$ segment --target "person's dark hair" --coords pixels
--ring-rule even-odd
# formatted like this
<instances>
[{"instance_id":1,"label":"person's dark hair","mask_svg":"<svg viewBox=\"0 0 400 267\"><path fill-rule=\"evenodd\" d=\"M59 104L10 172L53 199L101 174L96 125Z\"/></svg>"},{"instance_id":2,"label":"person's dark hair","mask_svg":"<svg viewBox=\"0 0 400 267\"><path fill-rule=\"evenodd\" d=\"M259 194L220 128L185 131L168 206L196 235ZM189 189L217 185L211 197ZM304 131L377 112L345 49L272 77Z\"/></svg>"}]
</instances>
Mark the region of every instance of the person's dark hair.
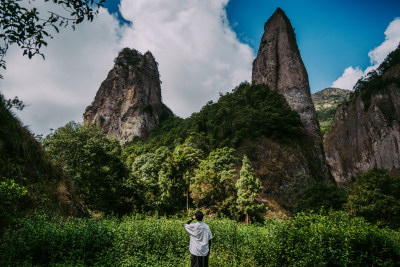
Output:
<instances>
[{"instance_id":1,"label":"person's dark hair","mask_svg":"<svg viewBox=\"0 0 400 267\"><path fill-rule=\"evenodd\" d=\"M195 216L197 221L202 221L203 219L203 214L199 209L197 212L196 210Z\"/></svg>"}]
</instances>

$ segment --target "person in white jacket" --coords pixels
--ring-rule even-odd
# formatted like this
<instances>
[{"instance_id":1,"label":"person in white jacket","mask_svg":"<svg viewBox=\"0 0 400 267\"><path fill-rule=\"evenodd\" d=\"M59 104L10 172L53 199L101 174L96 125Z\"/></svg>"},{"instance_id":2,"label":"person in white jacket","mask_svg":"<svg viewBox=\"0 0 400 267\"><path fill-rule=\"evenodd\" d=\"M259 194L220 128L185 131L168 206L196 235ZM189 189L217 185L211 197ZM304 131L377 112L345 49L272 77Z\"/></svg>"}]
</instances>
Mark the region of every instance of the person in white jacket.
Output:
<instances>
[{"instance_id":1,"label":"person in white jacket","mask_svg":"<svg viewBox=\"0 0 400 267\"><path fill-rule=\"evenodd\" d=\"M190 234L190 241L189 250L191 254L191 267L208 267L208 258L210 250L211 244L212 234L210 229L208 225L202 221L203 219L203 214L201 211L197 211L194 217L187 222L184 226L185 230ZM193 220L197 220L198 223L190 224Z\"/></svg>"}]
</instances>

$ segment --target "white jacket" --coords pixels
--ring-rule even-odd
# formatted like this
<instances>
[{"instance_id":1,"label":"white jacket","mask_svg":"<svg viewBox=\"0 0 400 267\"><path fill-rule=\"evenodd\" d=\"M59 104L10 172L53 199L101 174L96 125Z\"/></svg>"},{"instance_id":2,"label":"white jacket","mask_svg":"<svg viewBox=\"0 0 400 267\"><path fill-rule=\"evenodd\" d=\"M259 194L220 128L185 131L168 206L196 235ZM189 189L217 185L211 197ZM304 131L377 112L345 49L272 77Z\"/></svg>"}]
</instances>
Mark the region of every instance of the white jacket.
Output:
<instances>
[{"instance_id":1,"label":"white jacket","mask_svg":"<svg viewBox=\"0 0 400 267\"><path fill-rule=\"evenodd\" d=\"M192 255L199 256L207 256L209 251L209 243L208 243L212 238L212 234L210 229L208 225L201 221L198 222L193 224L185 224L184 227L186 231L190 234L190 243L189 250Z\"/></svg>"}]
</instances>

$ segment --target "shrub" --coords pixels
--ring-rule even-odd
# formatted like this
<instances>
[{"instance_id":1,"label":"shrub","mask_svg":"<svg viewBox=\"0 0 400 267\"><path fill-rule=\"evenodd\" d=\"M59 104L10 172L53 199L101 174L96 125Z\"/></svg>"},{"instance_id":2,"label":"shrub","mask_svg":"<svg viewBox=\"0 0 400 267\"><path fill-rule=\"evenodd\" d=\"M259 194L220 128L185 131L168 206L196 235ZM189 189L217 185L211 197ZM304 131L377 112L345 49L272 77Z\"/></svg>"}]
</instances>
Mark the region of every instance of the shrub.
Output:
<instances>
[{"instance_id":1,"label":"shrub","mask_svg":"<svg viewBox=\"0 0 400 267\"><path fill-rule=\"evenodd\" d=\"M282 221L274 219L266 220L264 225L246 225L225 219L206 219L213 234L210 262L210 266L398 266L400 262L400 233L386 228L382 230L360 218L351 218L343 212L332 212L326 215L316 214L299 214L290 220ZM183 227L184 221L180 220L136 215L119 219L110 218L99 221L92 219L60 219L37 215L22 220L18 228L11 229L0 238L0 266L31 265L80 265L85 266L102 265L125 266L188 266L190 261L190 253L188 252L189 238Z\"/></svg>"},{"instance_id":2,"label":"shrub","mask_svg":"<svg viewBox=\"0 0 400 267\"><path fill-rule=\"evenodd\" d=\"M386 170L380 169L375 169L357 176L354 185L349 191L348 200L345 207L350 214L354 216L360 216L373 223L383 226L389 226L397 229L400 225L400 178L389 176Z\"/></svg>"}]
</instances>

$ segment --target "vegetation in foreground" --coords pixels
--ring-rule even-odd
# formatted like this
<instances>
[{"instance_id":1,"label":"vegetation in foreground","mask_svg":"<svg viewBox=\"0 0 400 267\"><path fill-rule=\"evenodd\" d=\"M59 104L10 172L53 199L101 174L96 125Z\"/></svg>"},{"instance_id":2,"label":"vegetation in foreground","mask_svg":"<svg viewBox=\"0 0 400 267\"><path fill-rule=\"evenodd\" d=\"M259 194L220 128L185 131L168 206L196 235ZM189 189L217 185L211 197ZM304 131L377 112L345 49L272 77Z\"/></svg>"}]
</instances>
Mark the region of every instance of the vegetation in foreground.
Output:
<instances>
[{"instance_id":1,"label":"vegetation in foreground","mask_svg":"<svg viewBox=\"0 0 400 267\"><path fill-rule=\"evenodd\" d=\"M327 214L299 214L292 219L286 220L269 219L259 225L243 225L231 220L211 218L205 221L210 225L214 237L210 257L210 266L400 266L400 233L386 228L379 228L359 218L352 219L343 212L331 212ZM44 265L90 266L99 265L126 266L190 266L190 255L188 251L189 237L185 232L183 226L185 220L153 216L153 217L137 215L120 219L110 218L98 221L94 219L62 219L36 215L21 220L18 228L11 229L0 238L0 262L1 266Z\"/></svg>"}]
</instances>

